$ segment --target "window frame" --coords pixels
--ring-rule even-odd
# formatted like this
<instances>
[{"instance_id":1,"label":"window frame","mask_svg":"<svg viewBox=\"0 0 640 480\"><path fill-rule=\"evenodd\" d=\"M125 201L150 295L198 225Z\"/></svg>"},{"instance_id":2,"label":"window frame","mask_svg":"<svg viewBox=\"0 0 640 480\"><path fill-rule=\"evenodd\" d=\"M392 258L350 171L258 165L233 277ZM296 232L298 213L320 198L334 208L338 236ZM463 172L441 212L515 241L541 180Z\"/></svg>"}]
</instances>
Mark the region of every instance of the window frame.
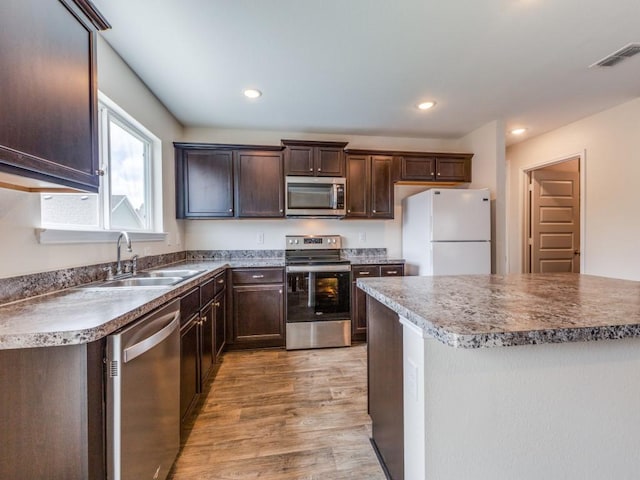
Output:
<instances>
[{"instance_id":1,"label":"window frame","mask_svg":"<svg viewBox=\"0 0 640 480\"><path fill-rule=\"evenodd\" d=\"M147 210L146 229L126 229L132 239L144 241L164 241L167 237L167 233L163 231L162 184L162 147L161 140L99 90L98 95L98 126L100 169L105 172L100 178L98 196L98 227L87 228L61 224L47 225L40 214L41 225L34 230L40 243L101 243L114 241L123 227L112 227L111 212L111 188L109 140L111 121L145 143L145 180L146 188L144 200Z\"/></svg>"}]
</instances>

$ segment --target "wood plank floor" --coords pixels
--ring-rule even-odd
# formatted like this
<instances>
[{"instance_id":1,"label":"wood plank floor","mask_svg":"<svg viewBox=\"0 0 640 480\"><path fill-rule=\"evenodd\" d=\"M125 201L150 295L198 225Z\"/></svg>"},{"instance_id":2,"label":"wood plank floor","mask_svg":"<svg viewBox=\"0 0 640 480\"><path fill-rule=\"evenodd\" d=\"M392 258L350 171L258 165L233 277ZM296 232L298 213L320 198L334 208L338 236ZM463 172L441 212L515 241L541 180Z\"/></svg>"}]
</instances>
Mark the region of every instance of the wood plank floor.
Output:
<instances>
[{"instance_id":1,"label":"wood plank floor","mask_svg":"<svg viewBox=\"0 0 640 480\"><path fill-rule=\"evenodd\" d=\"M366 345L359 345L349 348L308 350L302 351L262 350L226 353L188 437L169 477L173 480L239 480L250 479L273 480L329 480L352 479L381 480L385 479L369 441L371 424L367 412L366 373Z\"/></svg>"}]
</instances>

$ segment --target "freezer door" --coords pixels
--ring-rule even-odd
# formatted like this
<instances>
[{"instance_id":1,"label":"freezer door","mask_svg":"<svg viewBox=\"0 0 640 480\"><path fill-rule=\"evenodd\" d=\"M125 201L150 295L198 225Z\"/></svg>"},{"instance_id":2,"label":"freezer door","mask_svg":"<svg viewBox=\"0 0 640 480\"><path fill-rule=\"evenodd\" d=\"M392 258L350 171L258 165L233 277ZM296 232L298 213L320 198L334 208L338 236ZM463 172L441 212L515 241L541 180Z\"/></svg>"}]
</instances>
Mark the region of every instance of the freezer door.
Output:
<instances>
[{"instance_id":1,"label":"freezer door","mask_svg":"<svg viewBox=\"0 0 640 480\"><path fill-rule=\"evenodd\" d=\"M490 192L485 189L466 190L462 189L441 189L433 191L432 204L432 241L491 241L490 201Z\"/></svg>"},{"instance_id":2,"label":"freezer door","mask_svg":"<svg viewBox=\"0 0 640 480\"><path fill-rule=\"evenodd\" d=\"M491 274L491 242L434 242L432 245L432 267L432 275L439 275L480 274Z\"/></svg>"}]
</instances>

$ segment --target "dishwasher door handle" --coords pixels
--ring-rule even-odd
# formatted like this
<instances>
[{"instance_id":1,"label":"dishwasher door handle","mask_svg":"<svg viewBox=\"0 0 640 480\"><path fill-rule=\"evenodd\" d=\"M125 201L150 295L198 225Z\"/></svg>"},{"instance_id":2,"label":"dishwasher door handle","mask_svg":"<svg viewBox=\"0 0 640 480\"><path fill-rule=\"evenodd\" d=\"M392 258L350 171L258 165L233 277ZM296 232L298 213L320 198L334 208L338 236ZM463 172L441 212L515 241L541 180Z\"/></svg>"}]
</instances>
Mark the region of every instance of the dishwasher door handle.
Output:
<instances>
[{"instance_id":1,"label":"dishwasher door handle","mask_svg":"<svg viewBox=\"0 0 640 480\"><path fill-rule=\"evenodd\" d=\"M150 350L164 340L179 327L179 317L180 319L179 311L165 315L165 318L173 318L170 323L152 335L141 341L123 350L123 358L125 363L130 361Z\"/></svg>"}]
</instances>

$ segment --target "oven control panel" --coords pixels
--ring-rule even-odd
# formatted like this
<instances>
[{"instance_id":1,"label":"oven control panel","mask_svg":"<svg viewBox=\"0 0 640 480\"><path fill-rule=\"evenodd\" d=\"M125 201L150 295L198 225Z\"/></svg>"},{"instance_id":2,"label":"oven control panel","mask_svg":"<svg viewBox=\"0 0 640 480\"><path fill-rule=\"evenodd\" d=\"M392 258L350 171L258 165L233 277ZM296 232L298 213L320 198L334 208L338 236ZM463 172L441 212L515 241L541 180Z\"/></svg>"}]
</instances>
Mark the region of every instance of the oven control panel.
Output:
<instances>
[{"instance_id":1,"label":"oven control panel","mask_svg":"<svg viewBox=\"0 0 640 480\"><path fill-rule=\"evenodd\" d=\"M287 235L285 247L288 250L302 250L325 249L341 249L341 239L340 235Z\"/></svg>"}]
</instances>

